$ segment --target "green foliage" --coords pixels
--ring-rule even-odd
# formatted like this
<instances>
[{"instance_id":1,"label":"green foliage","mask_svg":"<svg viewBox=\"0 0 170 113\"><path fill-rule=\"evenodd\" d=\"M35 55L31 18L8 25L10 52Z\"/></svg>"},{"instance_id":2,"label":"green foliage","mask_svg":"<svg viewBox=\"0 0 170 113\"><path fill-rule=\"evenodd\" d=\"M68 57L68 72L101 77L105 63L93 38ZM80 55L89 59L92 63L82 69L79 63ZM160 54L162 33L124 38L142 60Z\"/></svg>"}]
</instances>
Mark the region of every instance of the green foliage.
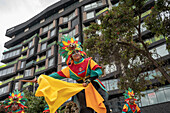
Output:
<instances>
[{"instance_id":1,"label":"green foliage","mask_svg":"<svg viewBox=\"0 0 170 113\"><path fill-rule=\"evenodd\" d=\"M29 108L25 109L25 112L28 113L42 113L44 110L46 103L43 97L35 97L35 93L31 92L30 92L27 90L24 91L25 95L25 98L29 99L28 100L25 105L26 106Z\"/></svg>"},{"instance_id":2,"label":"green foliage","mask_svg":"<svg viewBox=\"0 0 170 113\"><path fill-rule=\"evenodd\" d=\"M98 59L98 63L105 65L108 64L115 63L119 69L121 73L120 80L118 84L120 89L126 89L130 86L139 96L143 95L139 92L146 90L147 86L153 83L148 79L150 75L160 80L164 80L164 76L167 77L167 72L162 68L163 62L159 62L152 58L152 54L159 55L156 53L151 53L148 49L149 44L142 39L142 29L141 31L142 14L146 4L147 0L119 0L120 4L116 7L114 7L106 14L99 17L101 24L93 23L84 31L87 37L85 40L83 47L88 55ZM147 70L154 70L155 68L159 70L163 76L161 77L155 76L150 74ZM148 29L153 29L152 32L158 34L154 31L154 26L148 26L150 25L149 21L143 26L147 26ZM158 33L164 36L168 33L165 30L164 33ZM154 17L154 22L155 20L158 25L159 21ZM136 31L136 36L133 35ZM151 13L156 13L152 11ZM163 24L162 26L162 27L166 24ZM101 35L98 33L101 32ZM157 6L160 4L156 4Z\"/></svg>"}]
</instances>

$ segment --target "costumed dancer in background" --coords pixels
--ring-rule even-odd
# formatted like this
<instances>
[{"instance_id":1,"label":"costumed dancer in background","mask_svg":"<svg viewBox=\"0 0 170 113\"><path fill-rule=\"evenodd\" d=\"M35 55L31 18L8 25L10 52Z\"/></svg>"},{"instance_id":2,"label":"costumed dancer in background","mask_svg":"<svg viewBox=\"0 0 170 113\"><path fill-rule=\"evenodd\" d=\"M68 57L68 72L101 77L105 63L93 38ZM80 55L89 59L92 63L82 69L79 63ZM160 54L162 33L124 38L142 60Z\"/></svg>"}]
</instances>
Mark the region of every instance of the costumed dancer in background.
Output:
<instances>
[{"instance_id":1,"label":"costumed dancer in background","mask_svg":"<svg viewBox=\"0 0 170 113\"><path fill-rule=\"evenodd\" d=\"M107 92L105 88L98 78L102 73L101 67L94 61L93 61L91 57L89 58L85 58L86 54L82 49L80 45L82 44L74 39L74 37L66 36L65 36L61 38L61 42L59 42L60 49L59 51L60 55L66 58L66 63L68 66L60 71L53 73L50 75L49 76L56 79L72 78L72 79L77 81L78 83L82 83L84 87L88 86L89 82L94 87L103 98L104 100L104 104L105 108L107 112L108 113L110 112L109 107L107 102L108 96ZM94 113L94 108L87 107L86 100L87 102L87 95L85 95L85 91L87 90L80 90L80 92L76 95L80 106L80 113ZM90 97L89 100L92 101L91 96L88 97ZM38 79L39 82L38 83L43 80L40 80ZM39 86L40 87L41 87L40 83ZM92 95L90 93L90 92L88 94ZM35 78L34 81L36 82ZM39 90L40 88L36 89ZM41 95L36 94L39 96ZM38 77L41 78L41 77L42 76ZM92 104L91 104L92 106L94 105ZM101 106L101 104L98 105ZM45 75L44 77L46 77ZM45 87L44 85L43 87ZM77 85L76 87L78 87ZM48 98L47 100L49 100ZM102 113L104 113L103 111Z\"/></svg>"},{"instance_id":2,"label":"costumed dancer in background","mask_svg":"<svg viewBox=\"0 0 170 113\"><path fill-rule=\"evenodd\" d=\"M126 89L124 95L126 103L123 108L122 113L141 113L140 109L136 103L135 104L136 99L135 99L133 90L130 88L129 87L127 91Z\"/></svg>"},{"instance_id":3,"label":"costumed dancer in background","mask_svg":"<svg viewBox=\"0 0 170 113\"><path fill-rule=\"evenodd\" d=\"M4 103L7 103L8 105L9 106L5 106L6 112L10 106L11 108L11 112L7 112L10 113L26 113L24 112L24 108L28 108L25 106L24 106L27 100L27 99L23 97L24 95L23 91L21 94L18 90L14 91L11 95L11 92L10 95L7 100L6 99Z\"/></svg>"}]
</instances>

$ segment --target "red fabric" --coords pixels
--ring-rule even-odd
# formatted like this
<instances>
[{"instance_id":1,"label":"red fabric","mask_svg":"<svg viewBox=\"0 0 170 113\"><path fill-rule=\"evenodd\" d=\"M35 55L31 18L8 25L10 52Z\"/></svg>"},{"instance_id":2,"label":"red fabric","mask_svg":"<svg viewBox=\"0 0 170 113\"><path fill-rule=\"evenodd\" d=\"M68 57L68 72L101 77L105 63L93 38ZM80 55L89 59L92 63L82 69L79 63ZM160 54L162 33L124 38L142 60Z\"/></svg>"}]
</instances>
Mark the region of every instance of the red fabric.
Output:
<instances>
[{"instance_id":1,"label":"red fabric","mask_svg":"<svg viewBox=\"0 0 170 113\"><path fill-rule=\"evenodd\" d=\"M63 73L62 71L58 71L57 74L58 74L62 77L67 78Z\"/></svg>"},{"instance_id":2,"label":"red fabric","mask_svg":"<svg viewBox=\"0 0 170 113\"><path fill-rule=\"evenodd\" d=\"M137 113L141 113L140 109Z\"/></svg>"},{"instance_id":3,"label":"red fabric","mask_svg":"<svg viewBox=\"0 0 170 113\"><path fill-rule=\"evenodd\" d=\"M100 68L101 70L102 67L98 65L96 65L91 69L94 70L97 68Z\"/></svg>"},{"instance_id":4,"label":"red fabric","mask_svg":"<svg viewBox=\"0 0 170 113\"><path fill-rule=\"evenodd\" d=\"M127 112L127 110L125 109L121 110L124 112Z\"/></svg>"},{"instance_id":5,"label":"red fabric","mask_svg":"<svg viewBox=\"0 0 170 113\"><path fill-rule=\"evenodd\" d=\"M129 107L131 108L132 112L135 112L136 110L136 104L131 105L131 104L128 103Z\"/></svg>"},{"instance_id":6,"label":"red fabric","mask_svg":"<svg viewBox=\"0 0 170 113\"><path fill-rule=\"evenodd\" d=\"M74 63L70 65L69 66L70 70L78 76L81 77L85 77L86 76L85 72L86 73L88 65L88 63L91 58L88 58L84 59L84 61L78 64L74 64Z\"/></svg>"},{"instance_id":7,"label":"red fabric","mask_svg":"<svg viewBox=\"0 0 170 113\"><path fill-rule=\"evenodd\" d=\"M95 79L99 81L101 85L105 88L105 87L99 79Z\"/></svg>"}]
</instances>

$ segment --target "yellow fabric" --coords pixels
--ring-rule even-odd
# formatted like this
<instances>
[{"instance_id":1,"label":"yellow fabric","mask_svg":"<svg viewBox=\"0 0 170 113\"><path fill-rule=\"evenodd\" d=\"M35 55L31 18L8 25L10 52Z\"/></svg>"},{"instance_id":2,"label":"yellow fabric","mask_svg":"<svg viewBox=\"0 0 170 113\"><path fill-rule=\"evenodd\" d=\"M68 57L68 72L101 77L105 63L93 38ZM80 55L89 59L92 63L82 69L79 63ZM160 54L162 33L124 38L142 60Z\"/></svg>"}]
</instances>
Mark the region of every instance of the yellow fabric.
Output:
<instances>
[{"instance_id":1,"label":"yellow fabric","mask_svg":"<svg viewBox=\"0 0 170 113\"><path fill-rule=\"evenodd\" d=\"M86 89L85 88L86 101L87 107L91 107L93 109L98 113L106 113L106 108L103 102L104 100L98 92L93 86L91 83L90 83Z\"/></svg>"},{"instance_id":2,"label":"yellow fabric","mask_svg":"<svg viewBox=\"0 0 170 113\"><path fill-rule=\"evenodd\" d=\"M85 94L87 99L86 103L92 103L87 107L90 107L95 110L99 110L96 112L101 113L106 113L101 111L103 111L103 105L100 103L104 100L103 99L93 86L92 83L90 86L90 83L87 87L83 87L83 85L82 84L74 83L70 83L56 79L53 78L45 75L40 75L38 82L39 86L36 92L35 96L44 96L47 103L49 105L50 113L54 113L61 105L71 97L73 96L82 90L85 89L85 92L89 92ZM95 97L95 101L91 101L90 97ZM95 92L93 93L88 93L90 92ZM102 108L101 110L100 112L100 108ZM98 104L99 106L99 107L97 106ZM92 102L87 102L90 101Z\"/></svg>"},{"instance_id":3,"label":"yellow fabric","mask_svg":"<svg viewBox=\"0 0 170 113\"><path fill-rule=\"evenodd\" d=\"M61 70L66 77L69 78L70 78L70 76L69 67L67 65L67 67Z\"/></svg>"},{"instance_id":4,"label":"yellow fabric","mask_svg":"<svg viewBox=\"0 0 170 113\"><path fill-rule=\"evenodd\" d=\"M125 109L127 113L128 109L128 108L126 104L125 104L123 108L123 111Z\"/></svg>"},{"instance_id":5,"label":"yellow fabric","mask_svg":"<svg viewBox=\"0 0 170 113\"><path fill-rule=\"evenodd\" d=\"M90 66L91 70L95 65L98 65L94 60L90 59Z\"/></svg>"},{"instance_id":6,"label":"yellow fabric","mask_svg":"<svg viewBox=\"0 0 170 113\"><path fill-rule=\"evenodd\" d=\"M140 111L140 107L139 109L138 105L136 105L137 112Z\"/></svg>"}]
</instances>

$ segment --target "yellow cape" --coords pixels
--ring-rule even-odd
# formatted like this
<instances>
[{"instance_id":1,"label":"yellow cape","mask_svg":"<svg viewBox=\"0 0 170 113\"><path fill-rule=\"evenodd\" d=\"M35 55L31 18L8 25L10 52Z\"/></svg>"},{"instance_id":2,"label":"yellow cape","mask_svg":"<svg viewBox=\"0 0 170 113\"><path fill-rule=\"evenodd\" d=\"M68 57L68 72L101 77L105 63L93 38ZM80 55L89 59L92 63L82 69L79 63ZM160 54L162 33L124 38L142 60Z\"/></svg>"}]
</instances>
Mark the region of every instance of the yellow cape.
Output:
<instances>
[{"instance_id":1,"label":"yellow cape","mask_svg":"<svg viewBox=\"0 0 170 113\"><path fill-rule=\"evenodd\" d=\"M73 96L82 90L85 89L85 91L87 107L91 107L93 109L98 113L106 113L106 109L104 104L103 103L104 100L98 92L93 86L91 83L86 87L82 87L84 86L82 84L74 83L70 83L56 79L53 78L45 75L40 75L38 82L39 86L36 92L35 96L44 96L46 101L49 106L50 112L53 113L66 101L71 97Z\"/></svg>"}]
</instances>

